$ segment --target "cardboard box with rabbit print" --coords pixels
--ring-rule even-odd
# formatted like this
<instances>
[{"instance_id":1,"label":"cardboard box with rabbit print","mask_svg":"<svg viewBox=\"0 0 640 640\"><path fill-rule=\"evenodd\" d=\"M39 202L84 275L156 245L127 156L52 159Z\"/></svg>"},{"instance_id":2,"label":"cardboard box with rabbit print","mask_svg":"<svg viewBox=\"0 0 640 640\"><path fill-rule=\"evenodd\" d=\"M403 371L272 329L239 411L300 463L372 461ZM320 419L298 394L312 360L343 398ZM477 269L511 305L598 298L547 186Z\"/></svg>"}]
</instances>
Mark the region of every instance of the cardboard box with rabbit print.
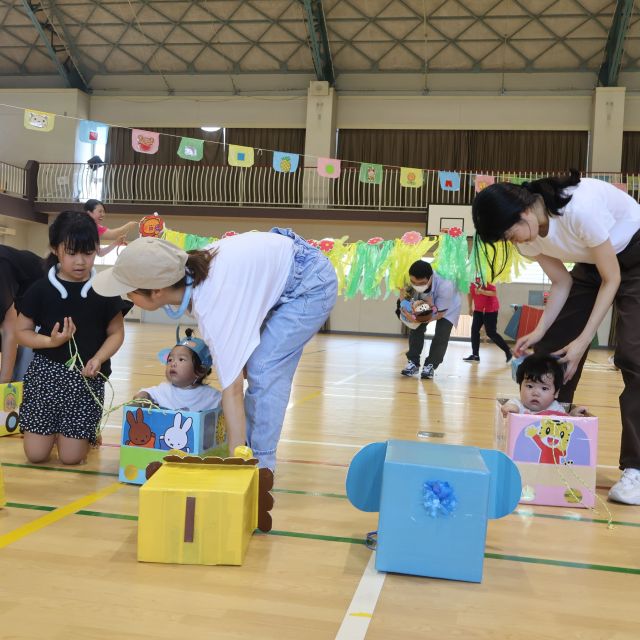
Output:
<instances>
[{"instance_id":1,"label":"cardboard box with rabbit print","mask_svg":"<svg viewBox=\"0 0 640 640\"><path fill-rule=\"evenodd\" d=\"M126 405L123 410L123 424L121 444L119 478L121 482L142 485L146 481L145 472L149 463L162 460L171 451L183 455L191 454L201 456L228 456L226 428L221 408L198 412L143 408L132 405Z\"/></svg>"},{"instance_id":2,"label":"cardboard box with rabbit print","mask_svg":"<svg viewBox=\"0 0 640 640\"><path fill-rule=\"evenodd\" d=\"M496 448L502 450L516 463L522 477L522 494L520 502L539 505L588 508L594 506L595 500L598 424L598 418L593 416L583 417L555 414L509 414L504 418L500 409L506 399L498 399L496 406L495 423ZM564 408L568 411L572 406L565 403Z\"/></svg>"}]
</instances>

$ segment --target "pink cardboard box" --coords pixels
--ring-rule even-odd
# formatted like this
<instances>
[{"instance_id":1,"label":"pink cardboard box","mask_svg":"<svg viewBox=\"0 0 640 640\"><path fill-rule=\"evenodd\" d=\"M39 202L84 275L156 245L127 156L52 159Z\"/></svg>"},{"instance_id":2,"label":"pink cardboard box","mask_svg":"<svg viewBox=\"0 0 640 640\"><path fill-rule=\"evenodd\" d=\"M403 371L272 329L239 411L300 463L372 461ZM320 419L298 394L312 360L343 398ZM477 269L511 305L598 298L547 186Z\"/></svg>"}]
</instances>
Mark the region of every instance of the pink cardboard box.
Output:
<instances>
[{"instance_id":1,"label":"pink cardboard box","mask_svg":"<svg viewBox=\"0 0 640 640\"><path fill-rule=\"evenodd\" d=\"M591 508L595 502L596 467L598 424L598 417L576 417L565 415L510 414L504 419L499 407L507 401L499 398L496 408L496 448L502 450L516 463L522 478L522 496L520 502L540 505Z\"/></svg>"}]
</instances>

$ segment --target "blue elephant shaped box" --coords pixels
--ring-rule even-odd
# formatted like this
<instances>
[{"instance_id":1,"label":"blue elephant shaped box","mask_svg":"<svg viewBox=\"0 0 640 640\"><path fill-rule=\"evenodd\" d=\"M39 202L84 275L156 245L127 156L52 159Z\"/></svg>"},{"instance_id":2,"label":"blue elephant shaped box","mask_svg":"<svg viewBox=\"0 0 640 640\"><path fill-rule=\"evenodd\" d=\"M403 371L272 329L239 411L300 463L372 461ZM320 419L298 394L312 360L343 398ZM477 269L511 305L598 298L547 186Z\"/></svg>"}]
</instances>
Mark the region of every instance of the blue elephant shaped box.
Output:
<instances>
[{"instance_id":1,"label":"blue elephant shaped box","mask_svg":"<svg viewBox=\"0 0 640 640\"><path fill-rule=\"evenodd\" d=\"M347 496L355 506L365 511L380 511L375 565L378 570L449 579L480 582L482 578L487 519L501 517L513 511L520 496L521 486L519 473L514 463L501 452L470 447L393 440L385 443L376 443L366 446L352 459L347 478Z\"/></svg>"}]
</instances>

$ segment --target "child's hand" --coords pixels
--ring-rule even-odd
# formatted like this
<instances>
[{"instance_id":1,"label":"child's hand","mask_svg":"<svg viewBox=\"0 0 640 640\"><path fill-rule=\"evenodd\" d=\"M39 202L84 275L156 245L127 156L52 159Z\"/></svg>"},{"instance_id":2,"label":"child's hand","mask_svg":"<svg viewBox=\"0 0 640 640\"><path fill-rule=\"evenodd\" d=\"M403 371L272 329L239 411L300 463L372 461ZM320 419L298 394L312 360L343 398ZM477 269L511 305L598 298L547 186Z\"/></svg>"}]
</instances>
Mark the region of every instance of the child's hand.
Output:
<instances>
[{"instance_id":1,"label":"child's hand","mask_svg":"<svg viewBox=\"0 0 640 640\"><path fill-rule=\"evenodd\" d=\"M518 413L518 407L513 404L508 402L502 405L501 405L500 409L503 416L503 418L505 418L511 413Z\"/></svg>"},{"instance_id":2,"label":"child's hand","mask_svg":"<svg viewBox=\"0 0 640 640\"><path fill-rule=\"evenodd\" d=\"M69 341L75 333L76 328L71 317L64 317L62 329L60 329L60 323L56 322L52 329L50 337L50 348L56 348Z\"/></svg>"},{"instance_id":3,"label":"child's hand","mask_svg":"<svg viewBox=\"0 0 640 640\"><path fill-rule=\"evenodd\" d=\"M94 357L86 362L84 367L81 372L83 376L91 378L95 378L100 370L102 363L98 358Z\"/></svg>"},{"instance_id":4,"label":"child's hand","mask_svg":"<svg viewBox=\"0 0 640 640\"><path fill-rule=\"evenodd\" d=\"M588 414L588 409L584 406L577 406L572 408L569 414L570 415L574 417L586 417Z\"/></svg>"}]
</instances>

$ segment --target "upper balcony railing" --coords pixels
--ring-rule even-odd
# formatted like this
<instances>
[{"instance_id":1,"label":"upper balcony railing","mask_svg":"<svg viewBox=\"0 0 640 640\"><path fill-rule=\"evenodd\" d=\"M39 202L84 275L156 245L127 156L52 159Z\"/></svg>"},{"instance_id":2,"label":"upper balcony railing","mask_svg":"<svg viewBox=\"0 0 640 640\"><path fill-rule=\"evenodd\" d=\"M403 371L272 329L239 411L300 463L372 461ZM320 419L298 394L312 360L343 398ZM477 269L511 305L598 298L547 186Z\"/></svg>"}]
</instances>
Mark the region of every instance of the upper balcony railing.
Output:
<instances>
[{"instance_id":1,"label":"upper balcony railing","mask_svg":"<svg viewBox=\"0 0 640 640\"><path fill-rule=\"evenodd\" d=\"M4 162L0 162L0 192L15 196L24 197L26 186L26 170L23 168L9 164Z\"/></svg>"},{"instance_id":2,"label":"upper balcony railing","mask_svg":"<svg viewBox=\"0 0 640 640\"><path fill-rule=\"evenodd\" d=\"M385 169L381 185L360 183L358 168L344 168L337 180L320 177L314 168L301 169L293 173L278 173L269 166L255 166L248 168L214 165L151 165L105 164L93 169L86 164L40 163L38 175L38 202L78 202L96 198L106 203L152 203L182 205L198 205L351 209L376 210L423 210L430 204L470 204L475 193L474 173L462 172L459 191L443 191L440 186L438 171L424 170L424 185L420 188L407 188L400 186L400 169ZM587 175L616 183L626 183L631 197L640 200L640 176L617 173L592 173ZM539 173L496 172L477 170L478 174L494 175L505 180L513 176L528 179L535 179L549 174Z\"/></svg>"}]
</instances>

